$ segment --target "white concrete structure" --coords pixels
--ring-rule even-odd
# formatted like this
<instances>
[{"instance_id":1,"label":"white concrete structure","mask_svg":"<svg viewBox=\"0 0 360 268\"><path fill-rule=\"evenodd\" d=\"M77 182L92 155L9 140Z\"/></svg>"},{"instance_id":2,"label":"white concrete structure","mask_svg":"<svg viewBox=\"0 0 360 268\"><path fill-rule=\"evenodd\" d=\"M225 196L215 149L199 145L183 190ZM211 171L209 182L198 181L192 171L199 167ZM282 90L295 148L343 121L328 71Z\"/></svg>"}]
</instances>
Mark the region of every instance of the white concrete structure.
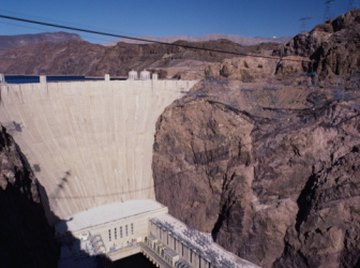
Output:
<instances>
[{"instance_id":1,"label":"white concrete structure","mask_svg":"<svg viewBox=\"0 0 360 268\"><path fill-rule=\"evenodd\" d=\"M156 73L152 73L152 80L158 80L158 74Z\"/></svg>"},{"instance_id":2,"label":"white concrete structure","mask_svg":"<svg viewBox=\"0 0 360 268\"><path fill-rule=\"evenodd\" d=\"M150 80L150 72L146 70L144 70L140 72L140 80Z\"/></svg>"},{"instance_id":3,"label":"white concrete structure","mask_svg":"<svg viewBox=\"0 0 360 268\"><path fill-rule=\"evenodd\" d=\"M128 75L128 80L138 80L138 72L134 70L131 70Z\"/></svg>"},{"instance_id":4,"label":"white concrete structure","mask_svg":"<svg viewBox=\"0 0 360 268\"><path fill-rule=\"evenodd\" d=\"M40 74L39 79L40 84L44 84L43 85L47 83L47 77L45 75L41 75Z\"/></svg>"},{"instance_id":5,"label":"white concrete structure","mask_svg":"<svg viewBox=\"0 0 360 268\"><path fill-rule=\"evenodd\" d=\"M0 122L6 127L20 147L47 193L51 210L59 217L63 219L78 212L104 204L132 199L154 198L154 189L151 165L156 121L164 108L180 97L194 85L197 81L169 81L163 80L149 81L95 81L36 84L0 84Z\"/></svg>"},{"instance_id":6,"label":"white concrete structure","mask_svg":"<svg viewBox=\"0 0 360 268\"><path fill-rule=\"evenodd\" d=\"M85 251L90 256L104 254L112 260L116 260L142 252L138 243L144 241L149 232L149 226L148 222L150 218L167 213L167 208L154 200L132 200L130 201L108 204L75 214L68 220L56 224L56 236L62 244L61 254L59 267L72 267L73 260L71 258L75 259L81 255L81 251Z\"/></svg>"},{"instance_id":7,"label":"white concrete structure","mask_svg":"<svg viewBox=\"0 0 360 268\"><path fill-rule=\"evenodd\" d=\"M110 80L110 74L105 74L104 78L104 82L105 81L109 82Z\"/></svg>"},{"instance_id":8,"label":"white concrete structure","mask_svg":"<svg viewBox=\"0 0 360 268\"><path fill-rule=\"evenodd\" d=\"M256 268L257 266L227 251L213 241L210 234L206 234L190 228L180 221L168 214L164 213L150 219L149 224L149 234L147 238L146 243L162 257L167 263L173 267L200 267L204 268L223 267L244 268L242 267Z\"/></svg>"},{"instance_id":9,"label":"white concrete structure","mask_svg":"<svg viewBox=\"0 0 360 268\"><path fill-rule=\"evenodd\" d=\"M86 267L96 266L96 263L88 263L89 257L102 254L115 261L141 252L161 267L177 267L212 268L216 267L249 268L257 268L257 266L232 254L213 242L211 236L189 228L183 223L168 214L167 208L154 200L132 200L121 203L108 204L75 214L68 220L60 222L55 226L57 237L61 243L61 254L58 267Z\"/></svg>"},{"instance_id":10,"label":"white concrete structure","mask_svg":"<svg viewBox=\"0 0 360 268\"><path fill-rule=\"evenodd\" d=\"M0 83L5 83L5 75L1 73L0 74Z\"/></svg>"}]
</instances>

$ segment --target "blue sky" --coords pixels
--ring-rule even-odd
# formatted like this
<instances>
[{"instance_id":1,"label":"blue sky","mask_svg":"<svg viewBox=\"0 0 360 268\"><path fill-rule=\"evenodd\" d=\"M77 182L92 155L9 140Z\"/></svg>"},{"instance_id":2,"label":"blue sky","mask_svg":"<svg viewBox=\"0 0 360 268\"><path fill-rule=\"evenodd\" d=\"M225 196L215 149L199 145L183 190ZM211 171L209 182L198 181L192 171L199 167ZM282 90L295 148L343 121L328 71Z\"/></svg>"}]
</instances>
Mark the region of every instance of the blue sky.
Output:
<instances>
[{"instance_id":1,"label":"blue sky","mask_svg":"<svg viewBox=\"0 0 360 268\"><path fill-rule=\"evenodd\" d=\"M213 33L234 34L265 37L279 36L293 36L302 30L299 19L308 16L313 18L307 22L307 31L324 20L325 0L150 0L71 0L1 0L0 13L8 15L24 17L37 20L42 20L115 33L120 34L142 36L204 35ZM0 35L8 35L43 32L48 31L58 31L56 29L0 19ZM333 18L349 10L349 0L336 0L331 4L330 13ZM81 35L84 39L94 42L106 42L111 41L105 37L98 37L91 35ZM354 5L359 7L360 0L356 0Z\"/></svg>"}]
</instances>

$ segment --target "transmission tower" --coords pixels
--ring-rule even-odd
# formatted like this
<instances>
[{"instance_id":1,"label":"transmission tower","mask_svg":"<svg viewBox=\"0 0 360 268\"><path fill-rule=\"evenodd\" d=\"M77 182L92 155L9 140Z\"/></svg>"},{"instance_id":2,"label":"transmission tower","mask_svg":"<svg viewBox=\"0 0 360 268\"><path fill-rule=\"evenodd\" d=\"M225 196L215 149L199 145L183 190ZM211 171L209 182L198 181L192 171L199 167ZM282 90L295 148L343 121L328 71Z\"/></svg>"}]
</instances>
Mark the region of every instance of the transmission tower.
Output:
<instances>
[{"instance_id":1,"label":"transmission tower","mask_svg":"<svg viewBox=\"0 0 360 268\"><path fill-rule=\"evenodd\" d=\"M357 2L359 1L355 0L349 0L349 9L348 7L349 11L354 9L357 8Z\"/></svg>"},{"instance_id":2,"label":"transmission tower","mask_svg":"<svg viewBox=\"0 0 360 268\"><path fill-rule=\"evenodd\" d=\"M325 0L325 5L324 20L326 21L331 19L332 15L331 9L332 3L336 0Z\"/></svg>"},{"instance_id":3,"label":"transmission tower","mask_svg":"<svg viewBox=\"0 0 360 268\"><path fill-rule=\"evenodd\" d=\"M355 1L353 0L349 0L349 5L348 10L352 10L354 7Z\"/></svg>"},{"instance_id":4,"label":"transmission tower","mask_svg":"<svg viewBox=\"0 0 360 268\"><path fill-rule=\"evenodd\" d=\"M300 28L301 32L306 32L308 29L308 21L312 19L312 17L306 16L308 17L303 17L299 19L300 23Z\"/></svg>"}]
</instances>

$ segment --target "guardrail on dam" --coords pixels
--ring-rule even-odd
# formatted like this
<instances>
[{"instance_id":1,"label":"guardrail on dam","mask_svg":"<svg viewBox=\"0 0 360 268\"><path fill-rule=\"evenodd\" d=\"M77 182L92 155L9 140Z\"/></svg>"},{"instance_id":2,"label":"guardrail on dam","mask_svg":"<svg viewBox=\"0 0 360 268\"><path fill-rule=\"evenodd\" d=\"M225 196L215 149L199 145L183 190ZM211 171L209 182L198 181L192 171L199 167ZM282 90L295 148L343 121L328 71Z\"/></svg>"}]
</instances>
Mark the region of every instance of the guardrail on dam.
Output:
<instances>
[{"instance_id":1,"label":"guardrail on dam","mask_svg":"<svg viewBox=\"0 0 360 268\"><path fill-rule=\"evenodd\" d=\"M108 203L135 199L154 198L154 194L151 163L156 120L167 106L176 99L182 96L182 92L188 91L197 81L148 80L142 81L104 81L69 82L26 84L0 84L0 121L19 145L47 193L51 210L59 217L64 219L77 212Z\"/></svg>"}]
</instances>

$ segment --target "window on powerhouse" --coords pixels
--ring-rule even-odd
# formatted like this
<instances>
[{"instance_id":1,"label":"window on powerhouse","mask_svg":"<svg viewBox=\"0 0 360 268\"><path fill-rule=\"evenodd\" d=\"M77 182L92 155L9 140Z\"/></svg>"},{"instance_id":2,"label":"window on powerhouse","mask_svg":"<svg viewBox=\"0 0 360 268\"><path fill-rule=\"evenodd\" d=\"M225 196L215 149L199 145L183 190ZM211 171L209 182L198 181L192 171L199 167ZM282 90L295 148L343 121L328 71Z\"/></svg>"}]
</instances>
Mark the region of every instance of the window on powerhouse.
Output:
<instances>
[{"instance_id":1,"label":"window on powerhouse","mask_svg":"<svg viewBox=\"0 0 360 268\"><path fill-rule=\"evenodd\" d=\"M119 226L119 233L117 228L118 227L114 227L114 237L113 237L116 241L119 238L123 238L124 236L123 230L123 226ZM108 229L108 240L111 241L112 239L112 229ZM125 236L129 236L129 227L127 223L125 226ZM133 235L134 233L134 223L131 223L130 226L130 234ZM119 234L119 237L118 235Z\"/></svg>"}]
</instances>

